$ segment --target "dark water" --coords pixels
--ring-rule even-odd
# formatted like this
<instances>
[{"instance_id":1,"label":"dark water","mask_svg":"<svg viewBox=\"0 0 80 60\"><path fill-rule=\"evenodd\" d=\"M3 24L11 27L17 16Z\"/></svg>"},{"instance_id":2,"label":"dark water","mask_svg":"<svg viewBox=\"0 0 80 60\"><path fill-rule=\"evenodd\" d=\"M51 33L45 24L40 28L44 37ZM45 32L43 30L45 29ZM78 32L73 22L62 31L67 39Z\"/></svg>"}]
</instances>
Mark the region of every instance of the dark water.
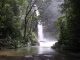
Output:
<instances>
[{"instance_id":1,"label":"dark water","mask_svg":"<svg viewBox=\"0 0 80 60\"><path fill-rule=\"evenodd\" d=\"M78 56L66 54L63 54L55 51L55 50L48 47L43 47L35 46L33 47L27 47L14 50L15 49L10 50L6 50L0 51L0 56L1 54L0 60L80 60L80 57ZM14 57L13 58L13 56L14 56Z\"/></svg>"}]
</instances>

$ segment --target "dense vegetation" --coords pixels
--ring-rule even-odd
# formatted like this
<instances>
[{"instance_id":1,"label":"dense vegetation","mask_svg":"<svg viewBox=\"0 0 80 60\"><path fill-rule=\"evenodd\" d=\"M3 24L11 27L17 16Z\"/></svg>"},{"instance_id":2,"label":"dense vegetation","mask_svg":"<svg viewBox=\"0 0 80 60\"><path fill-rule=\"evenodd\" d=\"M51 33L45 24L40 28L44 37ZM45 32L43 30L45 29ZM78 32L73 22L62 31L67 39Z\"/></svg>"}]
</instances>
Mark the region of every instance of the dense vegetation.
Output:
<instances>
[{"instance_id":1,"label":"dense vegetation","mask_svg":"<svg viewBox=\"0 0 80 60\"><path fill-rule=\"evenodd\" d=\"M41 7L45 5L43 4L44 2L46 6L47 4L48 6L47 2L48 4L48 0L45 1L41 0L0 0L0 49L13 48L23 47L26 46L31 45L35 45L37 42L37 26L38 20L41 20L37 18L39 18L36 14L36 10L38 9L42 9Z\"/></svg>"},{"instance_id":2,"label":"dense vegetation","mask_svg":"<svg viewBox=\"0 0 80 60\"><path fill-rule=\"evenodd\" d=\"M35 30L36 32L35 26L36 28L37 20L36 22L37 19L35 14L31 11L32 9L31 0L0 0L0 47L1 49L8 48L15 48L25 46L27 46L28 42L32 43L31 44L35 42L36 42L36 38L35 35L36 37L36 33Z\"/></svg>"},{"instance_id":3,"label":"dense vegetation","mask_svg":"<svg viewBox=\"0 0 80 60\"><path fill-rule=\"evenodd\" d=\"M59 48L63 50L75 52L80 52L80 26L79 28L80 24L80 5L79 7L80 3L80 0L64 0L64 4L62 4L61 8L62 6L62 11L61 12L63 13L62 18L61 16L58 20L59 32L60 36L59 34L60 38L59 36L59 40L58 44L56 44L58 48Z\"/></svg>"}]
</instances>

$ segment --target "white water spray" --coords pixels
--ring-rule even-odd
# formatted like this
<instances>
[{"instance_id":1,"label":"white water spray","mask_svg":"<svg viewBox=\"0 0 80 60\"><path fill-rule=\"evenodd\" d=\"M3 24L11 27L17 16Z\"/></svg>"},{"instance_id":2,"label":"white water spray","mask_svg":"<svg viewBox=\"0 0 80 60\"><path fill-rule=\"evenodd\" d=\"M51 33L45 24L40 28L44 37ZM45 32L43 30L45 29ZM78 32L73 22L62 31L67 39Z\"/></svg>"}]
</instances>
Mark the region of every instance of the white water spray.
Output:
<instances>
[{"instance_id":1,"label":"white water spray","mask_svg":"<svg viewBox=\"0 0 80 60\"><path fill-rule=\"evenodd\" d=\"M41 41L43 41L43 27L41 23L42 22L38 22L38 39L39 43Z\"/></svg>"},{"instance_id":2,"label":"white water spray","mask_svg":"<svg viewBox=\"0 0 80 60\"><path fill-rule=\"evenodd\" d=\"M44 38L43 30L43 26L41 22L41 20L39 20L38 23L38 41L40 46L43 47L49 47L53 46L53 43L54 45L56 41L52 40L51 41L46 39L47 38ZM37 16L39 16L40 15L39 11L37 7L37 5L35 5L36 15Z\"/></svg>"},{"instance_id":3,"label":"white water spray","mask_svg":"<svg viewBox=\"0 0 80 60\"><path fill-rule=\"evenodd\" d=\"M54 45L52 44L56 44L54 43L58 41L54 40L48 40L45 38L44 37L43 30L43 26L41 22L39 20L38 25L38 41L41 47L50 47Z\"/></svg>"}]
</instances>

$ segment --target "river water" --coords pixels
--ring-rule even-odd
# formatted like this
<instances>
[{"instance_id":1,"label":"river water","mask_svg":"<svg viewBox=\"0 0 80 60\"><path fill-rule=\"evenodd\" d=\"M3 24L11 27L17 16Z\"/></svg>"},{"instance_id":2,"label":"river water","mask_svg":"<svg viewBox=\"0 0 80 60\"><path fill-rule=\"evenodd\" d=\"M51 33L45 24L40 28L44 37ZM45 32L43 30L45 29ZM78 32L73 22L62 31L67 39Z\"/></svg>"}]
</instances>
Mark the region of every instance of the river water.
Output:
<instances>
[{"instance_id":1,"label":"river water","mask_svg":"<svg viewBox=\"0 0 80 60\"><path fill-rule=\"evenodd\" d=\"M8 50L4 50L0 51L0 55L11 56L28 56L40 54L53 54L51 53L56 52L50 48L46 47L34 46L30 46L32 47L27 47L18 49L14 49L10 50L12 49Z\"/></svg>"},{"instance_id":2,"label":"river water","mask_svg":"<svg viewBox=\"0 0 80 60\"><path fill-rule=\"evenodd\" d=\"M55 51L55 50L48 47L47 47L34 46L30 47L27 47L14 50L15 49L10 50L12 49L8 50L6 50L0 51L0 55L3 55L3 57L0 57L0 60L31 60L31 59L34 60L80 60L80 57L78 56L66 54L60 53ZM10 57L10 56L14 56L15 57ZM8 57L5 57L6 56ZM17 57L16 58L16 56L17 56ZM23 55L23 58L22 57ZM21 58L22 58L22 59L21 59Z\"/></svg>"}]
</instances>

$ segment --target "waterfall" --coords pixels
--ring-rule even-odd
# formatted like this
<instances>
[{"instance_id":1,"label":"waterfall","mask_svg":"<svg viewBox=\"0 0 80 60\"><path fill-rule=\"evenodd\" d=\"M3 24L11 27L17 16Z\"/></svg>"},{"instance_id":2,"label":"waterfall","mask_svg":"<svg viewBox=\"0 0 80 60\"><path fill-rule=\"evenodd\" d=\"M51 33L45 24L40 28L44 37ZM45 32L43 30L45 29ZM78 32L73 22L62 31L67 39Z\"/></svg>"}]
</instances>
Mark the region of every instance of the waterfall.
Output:
<instances>
[{"instance_id":1,"label":"waterfall","mask_svg":"<svg viewBox=\"0 0 80 60\"><path fill-rule=\"evenodd\" d=\"M40 46L43 47L49 47L53 46L53 43L54 45L57 41L55 39L51 40L46 40L48 39L44 38L43 30L43 26L40 20L38 23L38 41Z\"/></svg>"},{"instance_id":2,"label":"waterfall","mask_svg":"<svg viewBox=\"0 0 80 60\"><path fill-rule=\"evenodd\" d=\"M53 40L48 40L45 38L44 37L43 30L43 26L41 22L41 20L39 20L38 23L38 42L41 47L49 47L53 46L54 43L55 45L56 39L55 42L53 38ZM36 16L38 17L40 15L39 11L37 7L37 6L36 4L34 9L36 10Z\"/></svg>"},{"instance_id":3,"label":"waterfall","mask_svg":"<svg viewBox=\"0 0 80 60\"><path fill-rule=\"evenodd\" d=\"M42 22L38 22L38 39L39 43L41 41L43 41L43 27L41 23Z\"/></svg>"}]
</instances>

